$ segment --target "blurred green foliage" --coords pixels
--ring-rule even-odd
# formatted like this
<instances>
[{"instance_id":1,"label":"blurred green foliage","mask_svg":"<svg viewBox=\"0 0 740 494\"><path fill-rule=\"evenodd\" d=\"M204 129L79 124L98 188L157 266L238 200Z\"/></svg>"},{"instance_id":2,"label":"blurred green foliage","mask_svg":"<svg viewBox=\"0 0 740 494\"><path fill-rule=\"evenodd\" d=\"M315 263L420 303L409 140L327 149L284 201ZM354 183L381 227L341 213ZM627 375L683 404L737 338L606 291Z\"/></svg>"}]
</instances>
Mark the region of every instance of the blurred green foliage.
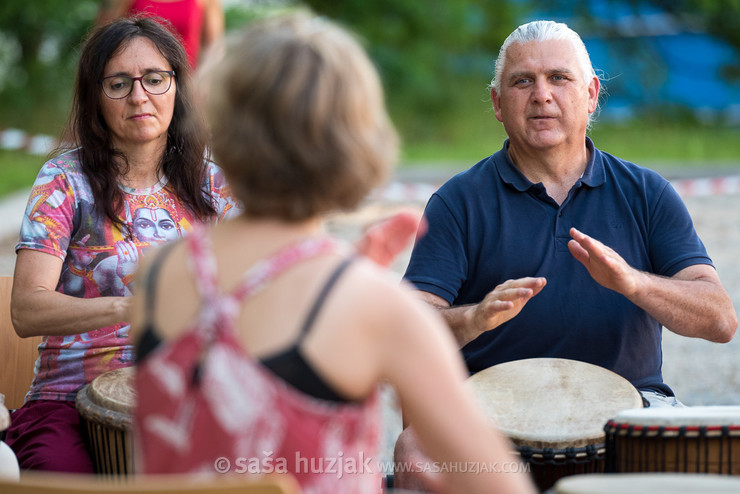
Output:
<instances>
[{"instance_id":1,"label":"blurred green foliage","mask_svg":"<svg viewBox=\"0 0 740 494\"><path fill-rule=\"evenodd\" d=\"M1 126L8 127L17 127L28 131L58 134L65 120L74 81L78 47L91 25L97 11L97 1L23 0L3 0L0 4L0 107L2 114Z\"/></svg>"},{"instance_id":2,"label":"blurred green foliage","mask_svg":"<svg viewBox=\"0 0 740 494\"><path fill-rule=\"evenodd\" d=\"M32 155L19 151L0 150L0 197L12 192L20 190L29 189L33 183L45 159L44 157Z\"/></svg>"},{"instance_id":3,"label":"blurred green foliage","mask_svg":"<svg viewBox=\"0 0 740 494\"><path fill-rule=\"evenodd\" d=\"M496 48L501 44L523 13L525 2L482 2L471 0L444 1L352 0L305 0L315 12L339 21L353 29L365 43L367 49L379 68L386 88L389 105L399 117L409 119L398 123L413 137L425 138L425 128L431 120L447 118L456 113L456 109L468 96L464 90L476 82L482 90L491 77Z\"/></svg>"},{"instance_id":4,"label":"blurred green foliage","mask_svg":"<svg viewBox=\"0 0 740 494\"><path fill-rule=\"evenodd\" d=\"M591 2L566 2L562 0L504 0L483 2L476 0L281 0L240 0L225 3L227 30L233 30L269 11L305 6L346 26L358 35L378 67L385 86L390 112L403 138L409 156L427 154L420 149L464 149L486 138L500 143L501 127L488 111L490 104L486 86L492 75L494 59L504 38L522 18L542 6L560 3L571 5L573 13L588 22ZM68 113L80 45L95 21L99 6L98 0L1 0L0 5L0 128L15 127L33 133L60 134ZM628 3L650 2L661 6L680 22L712 33L740 48L740 0L621 0ZM690 112L672 109L660 112L670 116L666 121L695 125ZM729 67L725 74L728 78L737 77L740 72Z\"/></svg>"}]
</instances>

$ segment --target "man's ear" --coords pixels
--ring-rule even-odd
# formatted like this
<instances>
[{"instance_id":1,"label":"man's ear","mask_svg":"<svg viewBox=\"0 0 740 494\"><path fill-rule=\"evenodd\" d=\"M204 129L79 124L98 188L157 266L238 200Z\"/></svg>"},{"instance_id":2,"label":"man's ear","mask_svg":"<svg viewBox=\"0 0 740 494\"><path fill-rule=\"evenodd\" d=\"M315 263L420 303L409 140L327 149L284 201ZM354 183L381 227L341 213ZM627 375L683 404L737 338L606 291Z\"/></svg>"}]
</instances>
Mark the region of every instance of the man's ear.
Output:
<instances>
[{"instance_id":1,"label":"man's ear","mask_svg":"<svg viewBox=\"0 0 740 494\"><path fill-rule=\"evenodd\" d=\"M588 87L589 95L589 103L588 112L593 113L596 109L598 105L598 99L600 87L600 82L598 77L594 76L591 80Z\"/></svg>"},{"instance_id":2,"label":"man's ear","mask_svg":"<svg viewBox=\"0 0 740 494\"><path fill-rule=\"evenodd\" d=\"M491 87L490 93L496 117L498 121L502 122L501 110L500 103L500 97L494 87Z\"/></svg>"}]
</instances>

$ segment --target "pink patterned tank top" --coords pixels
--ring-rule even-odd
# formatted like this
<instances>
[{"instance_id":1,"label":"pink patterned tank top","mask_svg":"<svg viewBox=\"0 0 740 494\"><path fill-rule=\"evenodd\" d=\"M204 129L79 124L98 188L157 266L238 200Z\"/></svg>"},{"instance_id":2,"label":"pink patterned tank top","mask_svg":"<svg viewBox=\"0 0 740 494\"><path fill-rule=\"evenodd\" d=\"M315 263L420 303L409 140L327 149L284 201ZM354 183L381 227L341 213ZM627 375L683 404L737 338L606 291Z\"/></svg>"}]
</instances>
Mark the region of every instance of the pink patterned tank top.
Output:
<instances>
[{"instance_id":1,"label":"pink patterned tank top","mask_svg":"<svg viewBox=\"0 0 740 494\"><path fill-rule=\"evenodd\" d=\"M242 346L234 321L242 301L258 292L275 277L301 261L337 248L331 239L308 239L286 247L255 265L246 272L240 284L229 294L220 293L216 283L215 264L207 238L202 230L194 232L184 240L189 248L193 268L202 298L202 309L194 326L177 339L160 346L138 364L135 381L138 399L134 420L136 448L137 473L240 473L244 474L291 473L296 477L304 493L367 493L380 491L381 472L377 465L379 406L377 392L362 402L340 402L321 400L296 389L266 368Z\"/></svg>"}]
</instances>

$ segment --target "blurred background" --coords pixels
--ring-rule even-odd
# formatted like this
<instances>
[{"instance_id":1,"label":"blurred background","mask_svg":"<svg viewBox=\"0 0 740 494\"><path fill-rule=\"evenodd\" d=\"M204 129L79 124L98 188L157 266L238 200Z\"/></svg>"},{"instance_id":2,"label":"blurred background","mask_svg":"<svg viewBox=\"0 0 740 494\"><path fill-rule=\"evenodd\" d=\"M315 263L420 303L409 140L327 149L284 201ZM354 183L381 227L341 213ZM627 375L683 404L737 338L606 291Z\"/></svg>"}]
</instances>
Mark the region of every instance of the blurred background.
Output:
<instances>
[{"instance_id":1,"label":"blurred background","mask_svg":"<svg viewBox=\"0 0 740 494\"><path fill-rule=\"evenodd\" d=\"M404 141L401 169L419 166L468 166L499 149L505 134L492 113L487 86L498 50L505 37L518 25L529 20L546 18L565 22L581 34L606 87L601 112L591 134L600 148L634 162L662 169L679 167L729 169L740 166L740 0L591 0L587 1L527 0L223 0L228 33L255 18L285 9L306 8L342 23L359 35L381 72L392 116ZM98 0L3 0L0 4L0 129L18 129L24 137L39 135L55 139L61 132L69 109L77 57L82 39L93 25L100 6ZM6 133L0 142L0 196L30 186L41 164L47 140L21 146L19 134ZM25 146L26 151L8 149Z\"/></svg>"}]
</instances>

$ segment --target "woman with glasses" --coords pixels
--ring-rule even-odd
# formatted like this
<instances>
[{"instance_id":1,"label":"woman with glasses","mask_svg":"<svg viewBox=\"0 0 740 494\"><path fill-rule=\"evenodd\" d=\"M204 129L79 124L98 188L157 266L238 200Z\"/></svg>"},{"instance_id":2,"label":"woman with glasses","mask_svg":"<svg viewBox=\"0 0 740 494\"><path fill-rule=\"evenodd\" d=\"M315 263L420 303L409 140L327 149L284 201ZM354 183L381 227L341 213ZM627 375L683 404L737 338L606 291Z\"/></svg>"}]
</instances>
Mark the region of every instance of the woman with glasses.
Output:
<instances>
[{"instance_id":1,"label":"woman with glasses","mask_svg":"<svg viewBox=\"0 0 740 494\"><path fill-rule=\"evenodd\" d=\"M207 133L192 107L188 60L180 43L165 27L149 18L129 18L98 28L86 40L80 58L65 151L44 163L33 186L18 241L11 308L15 330L20 336L45 335L36 364L36 375L22 408L14 412L6 440L16 453L22 469L92 472L92 464L82 439L74 398L80 388L108 370L133 365L133 351L128 341L130 297L134 284L133 275L142 254L149 248L190 231L195 224L222 220L235 210L237 204L228 191L221 170L205 159ZM141 218L146 218L167 229L167 235L142 235Z\"/></svg>"}]
</instances>

